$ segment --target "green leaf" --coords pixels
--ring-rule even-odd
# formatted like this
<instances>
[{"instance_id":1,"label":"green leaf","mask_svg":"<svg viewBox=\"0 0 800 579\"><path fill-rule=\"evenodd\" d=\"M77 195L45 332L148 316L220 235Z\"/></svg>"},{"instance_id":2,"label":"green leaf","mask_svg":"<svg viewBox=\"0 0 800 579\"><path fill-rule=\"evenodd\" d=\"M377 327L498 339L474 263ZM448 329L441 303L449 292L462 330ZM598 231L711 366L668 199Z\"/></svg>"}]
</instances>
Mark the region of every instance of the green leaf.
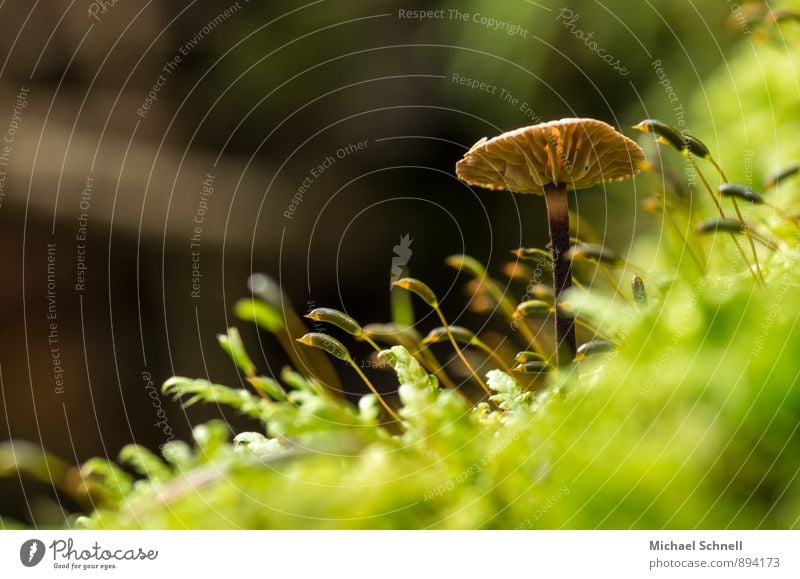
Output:
<instances>
[{"instance_id":1,"label":"green leaf","mask_svg":"<svg viewBox=\"0 0 800 579\"><path fill-rule=\"evenodd\" d=\"M324 388L314 379L305 377L288 366L281 370L281 380L287 385L296 390L311 393L317 396L322 396L327 395L328 391Z\"/></svg>"},{"instance_id":2,"label":"green leaf","mask_svg":"<svg viewBox=\"0 0 800 579\"><path fill-rule=\"evenodd\" d=\"M414 357L410 354L408 350L402 346L395 346L390 349L382 351L378 355L379 358L386 359L393 368L398 377L400 384L410 385L420 387L429 387L435 389L439 386L435 377L428 374Z\"/></svg>"},{"instance_id":3,"label":"green leaf","mask_svg":"<svg viewBox=\"0 0 800 579\"><path fill-rule=\"evenodd\" d=\"M237 366L246 376L251 377L255 375L255 367L246 351L240 335L236 328L232 327L227 329L227 334L218 334L217 337L219 343L222 348L231 358Z\"/></svg>"},{"instance_id":4,"label":"green leaf","mask_svg":"<svg viewBox=\"0 0 800 579\"><path fill-rule=\"evenodd\" d=\"M265 421L272 410L272 403L240 388L235 389L222 385L212 383L206 380L188 378L176 376L166 381L162 388L163 393L172 396L176 399L189 397L183 403L184 408L200 402L222 404L238 410L244 414L260 420Z\"/></svg>"},{"instance_id":5,"label":"green leaf","mask_svg":"<svg viewBox=\"0 0 800 579\"><path fill-rule=\"evenodd\" d=\"M19 473L23 473L36 479L50 484L54 482L58 483L68 472L71 466L60 458L46 451L40 446L24 441L15 440L0 443L0 477L16 477Z\"/></svg>"},{"instance_id":6,"label":"green leaf","mask_svg":"<svg viewBox=\"0 0 800 579\"><path fill-rule=\"evenodd\" d=\"M376 421L380 415L381 409L376 396L373 394L368 394L361 397L358 404L359 412L360 415L363 420L368 423L372 423Z\"/></svg>"},{"instance_id":7,"label":"green leaf","mask_svg":"<svg viewBox=\"0 0 800 579\"><path fill-rule=\"evenodd\" d=\"M254 376L247 379L250 384L259 392L269 396L277 401L285 400L287 396L285 391L281 385L275 380L271 378L263 376Z\"/></svg>"},{"instance_id":8,"label":"green leaf","mask_svg":"<svg viewBox=\"0 0 800 579\"><path fill-rule=\"evenodd\" d=\"M265 437L263 434L256 432L243 432L233 437L234 447L239 450L247 450L258 455L273 454L284 450L278 440Z\"/></svg>"},{"instance_id":9,"label":"green leaf","mask_svg":"<svg viewBox=\"0 0 800 579\"><path fill-rule=\"evenodd\" d=\"M501 409L508 411L531 411L532 395L530 392L524 392L517 381L513 377L506 373L499 370L492 370L487 373L487 385L496 394L490 397L496 402Z\"/></svg>"},{"instance_id":10,"label":"green leaf","mask_svg":"<svg viewBox=\"0 0 800 579\"><path fill-rule=\"evenodd\" d=\"M80 473L84 490L95 500L100 501L105 507L119 505L133 489L133 477L124 471L111 461L99 458L92 458L85 462L80 469Z\"/></svg>"},{"instance_id":11,"label":"green leaf","mask_svg":"<svg viewBox=\"0 0 800 579\"><path fill-rule=\"evenodd\" d=\"M162 455L167 462L179 471L184 471L196 466L197 462L191 446L184 441L180 440L173 440L164 444L162 448Z\"/></svg>"},{"instance_id":12,"label":"green leaf","mask_svg":"<svg viewBox=\"0 0 800 579\"><path fill-rule=\"evenodd\" d=\"M164 461L158 456L148 449L140 445L134 444L130 444L123 447L119 453L118 458L121 463L130 465L137 473L149 479L156 481L164 481L169 480L172 476L172 472Z\"/></svg>"},{"instance_id":13,"label":"green leaf","mask_svg":"<svg viewBox=\"0 0 800 579\"><path fill-rule=\"evenodd\" d=\"M284 325L279 312L263 301L258 299L249 298L238 300L234 306L235 315L242 321L253 322L263 329L271 333L275 333L283 329Z\"/></svg>"},{"instance_id":14,"label":"green leaf","mask_svg":"<svg viewBox=\"0 0 800 579\"><path fill-rule=\"evenodd\" d=\"M198 455L209 461L220 457L228 444L231 432L229 426L222 420L216 419L197 426L192 431L192 435L198 449Z\"/></svg>"}]
</instances>

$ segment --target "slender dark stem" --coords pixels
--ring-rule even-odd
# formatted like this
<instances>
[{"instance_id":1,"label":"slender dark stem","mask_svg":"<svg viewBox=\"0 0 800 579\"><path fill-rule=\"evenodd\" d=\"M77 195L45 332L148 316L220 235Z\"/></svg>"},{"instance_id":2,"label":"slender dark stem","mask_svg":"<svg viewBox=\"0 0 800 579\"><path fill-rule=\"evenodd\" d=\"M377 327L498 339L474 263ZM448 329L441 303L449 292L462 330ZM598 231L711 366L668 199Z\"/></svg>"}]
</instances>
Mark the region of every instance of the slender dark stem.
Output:
<instances>
[{"instance_id":1,"label":"slender dark stem","mask_svg":"<svg viewBox=\"0 0 800 579\"><path fill-rule=\"evenodd\" d=\"M556 303L560 294L572 285L571 263L564 257L570 246L568 200L566 187L552 186L545 186L544 192L548 215L551 246L551 255L553 263L554 291ZM556 307L555 318L557 360L560 367L566 365L572 361L576 351L576 338L573 320L562 313Z\"/></svg>"}]
</instances>

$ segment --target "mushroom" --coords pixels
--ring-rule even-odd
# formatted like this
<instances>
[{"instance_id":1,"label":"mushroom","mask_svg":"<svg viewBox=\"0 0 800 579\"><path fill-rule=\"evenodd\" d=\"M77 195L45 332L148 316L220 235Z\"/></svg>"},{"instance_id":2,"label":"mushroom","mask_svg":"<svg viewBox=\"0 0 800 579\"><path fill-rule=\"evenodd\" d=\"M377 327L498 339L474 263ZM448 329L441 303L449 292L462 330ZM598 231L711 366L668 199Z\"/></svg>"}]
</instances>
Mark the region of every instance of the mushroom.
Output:
<instances>
[{"instance_id":1,"label":"mushroom","mask_svg":"<svg viewBox=\"0 0 800 579\"><path fill-rule=\"evenodd\" d=\"M554 292L556 297L572 285L571 266L565 255L570 246L570 235L567 191L585 189L605 181L625 179L636 174L645 159L644 152L635 142L621 134L605 122L582 118L568 118L525 127L504 133L491 139L483 138L474 145L456 165L456 173L459 179L469 184L495 190L506 190L515 193L544 195L549 219L550 250L553 263ZM561 366L570 362L576 352L575 332L572 320L556 309L555 318L557 360Z\"/></svg>"}]
</instances>

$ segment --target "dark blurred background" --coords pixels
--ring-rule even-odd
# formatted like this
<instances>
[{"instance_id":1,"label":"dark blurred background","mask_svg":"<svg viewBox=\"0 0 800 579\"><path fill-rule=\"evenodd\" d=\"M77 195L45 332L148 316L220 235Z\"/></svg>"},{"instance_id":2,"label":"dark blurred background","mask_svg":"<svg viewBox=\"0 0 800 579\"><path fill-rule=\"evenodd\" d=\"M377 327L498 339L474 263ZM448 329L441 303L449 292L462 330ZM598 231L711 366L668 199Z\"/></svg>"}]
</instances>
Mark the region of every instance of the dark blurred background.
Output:
<instances>
[{"instance_id":1,"label":"dark blurred background","mask_svg":"<svg viewBox=\"0 0 800 579\"><path fill-rule=\"evenodd\" d=\"M572 116L599 117L630 135L630 124L655 115L675 122L706 74L723 63L726 49L741 36L728 3L717 0L612 0L416 2L331 0L311 2L128 1L9 0L0 7L0 133L4 133L0 214L2 318L0 438L32 440L74 463L95 455L112 457L131 440L156 448L172 436L187 437L191 424L222 412L212 408L185 410L152 390L174 373L233 384L241 380L214 337L234 322L229 308L246 293L249 273L263 271L278 279L300 312L321 305L342 308L364 323L389 319L389 280L395 246L405 234L413 238L407 268L438 291L453 322L464 323L463 279L443 264L443 256L466 251L497 269L518 245L544 245L546 232L542 200L468 189L453 177L454 162L479 138L536 122ZM581 193L574 206L609 245L624 252L639 225L635 182ZM31 496L48 490L0 479L0 514L31 522ZM269 338L238 322L261 368L279 369L283 357ZM54 510L43 501L40 518ZM437 324L423 318L423 332ZM658 75L658 60L669 81Z\"/></svg>"}]
</instances>

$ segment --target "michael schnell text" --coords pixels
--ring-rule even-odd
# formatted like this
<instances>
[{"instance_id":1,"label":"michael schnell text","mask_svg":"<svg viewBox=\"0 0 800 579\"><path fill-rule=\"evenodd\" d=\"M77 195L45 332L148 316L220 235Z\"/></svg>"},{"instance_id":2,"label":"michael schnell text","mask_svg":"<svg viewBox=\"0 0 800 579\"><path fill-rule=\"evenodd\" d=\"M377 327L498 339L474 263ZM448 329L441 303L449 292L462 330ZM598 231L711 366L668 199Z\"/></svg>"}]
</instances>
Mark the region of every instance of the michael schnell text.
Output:
<instances>
[{"instance_id":1,"label":"michael schnell text","mask_svg":"<svg viewBox=\"0 0 800 579\"><path fill-rule=\"evenodd\" d=\"M739 540L729 543L722 543L714 541L702 541L681 542L653 540L649 541L651 551L743 551L743 542Z\"/></svg>"}]
</instances>

